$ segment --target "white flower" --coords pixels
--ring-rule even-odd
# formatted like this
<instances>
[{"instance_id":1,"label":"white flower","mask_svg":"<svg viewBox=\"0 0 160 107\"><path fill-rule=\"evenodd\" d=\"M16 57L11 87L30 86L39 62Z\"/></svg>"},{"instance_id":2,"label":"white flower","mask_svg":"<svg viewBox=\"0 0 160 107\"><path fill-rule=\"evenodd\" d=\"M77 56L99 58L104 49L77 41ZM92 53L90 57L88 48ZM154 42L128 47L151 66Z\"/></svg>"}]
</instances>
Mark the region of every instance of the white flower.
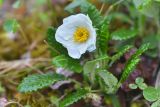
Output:
<instances>
[{"instance_id":1,"label":"white flower","mask_svg":"<svg viewBox=\"0 0 160 107\"><path fill-rule=\"evenodd\" d=\"M63 24L60 26L58 28L55 35L56 41L60 43L65 47L67 48L69 56L76 59L79 59L83 53L84 54L87 51L91 52L96 49L96 31L94 27L92 26L92 22L89 17L83 14L79 14L75 15L72 15L68 17L63 20Z\"/></svg>"}]
</instances>

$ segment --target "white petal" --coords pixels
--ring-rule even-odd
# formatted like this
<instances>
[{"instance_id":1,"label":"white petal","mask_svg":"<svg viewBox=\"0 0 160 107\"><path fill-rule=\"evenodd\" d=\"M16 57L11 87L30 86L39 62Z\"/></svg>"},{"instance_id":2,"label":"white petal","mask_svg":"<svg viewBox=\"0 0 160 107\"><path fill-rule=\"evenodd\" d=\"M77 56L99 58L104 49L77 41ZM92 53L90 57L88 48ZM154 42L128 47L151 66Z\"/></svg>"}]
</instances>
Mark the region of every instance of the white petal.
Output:
<instances>
[{"instance_id":1,"label":"white petal","mask_svg":"<svg viewBox=\"0 0 160 107\"><path fill-rule=\"evenodd\" d=\"M69 56L70 56L75 59L79 59L81 56L80 52L78 51L80 50L75 49L67 48Z\"/></svg>"},{"instance_id":2,"label":"white petal","mask_svg":"<svg viewBox=\"0 0 160 107\"><path fill-rule=\"evenodd\" d=\"M88 48L86 49L90 52L94 51L96 48L96 32L94 28L92 26L90 29L90 34L91 32L90 36L91 36L87 42Z\"/></svg>"},{"instance_id":3,"label":"white petal","mask_svg":"<svg viewBox=\"0 0 160 107\"><path fill-rule=\"evenodd\" d=\"M91 26L92 28L92 24L91 21L88 17L83 14L77 14L79 15L75 15L69 16L70 17L64 19L64 24L63 24L60 26L58 28L55 35L57 38L57 35L60 36L66 40L68 40L74 37L73 36L73 35L77 27L83 27L88 28L89 31Z\"/></svg>"},{"instance_id":4,"label":"white petal","mask_svg":"<svg viewBox=\"0 0 160 107\"><path fill-rule=\"evenodd\" d=\"M67 45L69 45L69 42L62 37L57 34L55 37L56 41L60 43L65 47L67 48Z\"/></svg>"},{"instance_id":5,"label":"white petal","mask_svg":"<svg viewBox=\"0 0 160 107\"><path fill-rule=\"evenodd\" d=\"M81 54L85 53L88 47L88 44L86 43L79 43L81 44L77 43L76 43L72 40L68 40L68 41L63 39L62 37L58 36L56 37L56 41L57 41L63 45L64 47L72 49L74 48L75 49ZM69 53L69 52L68 51L68 53Z\"/></svg>"},{"instance_id":6,"label":"white petal","mask_svg":"<svg viewBox=\"0 0 160 107\"><path fill-rule=\"evenodd\" d=\"M80 54L84 54L86 51L88 47L88 45L85 41L85 43L78 44L80 45L77 47L80 53Z\"/></svg>"},{"instance_id":7,"label":"white petal","mask_svg":"<svg viewBox=\"0 0 160 107\"><path fill-rule=\"evenodd\" d=\"M75 30L75 26L72 25L74 24L63 24L59 27L58 28L55 35L56 39L58 36L64 39L64 40L68 40L72 38L73 36L73 34Z\"/></svg>"},{"instance_id":8,"label":"white petal","mask_svg":"<svg viewBox=\"0 0 160 107\"><path fill-rule=\"evenodd\" d=\"M92 22L89 17L81 13L80 14L72 15L68 17L63 19L63 23L66 23L74 21L74 20L79 21L87 22L91 24L92 24Z\"/></svg>"},{"instance_id":9,"label":"white petal","mask_svg":"<svg viewBox=\"0 0 160 107\"><path fill-rule=\"evenodd\" d=\"M96 45L91 45L90 48L89 46L87 50L90 52L94 51L96 49Z\"/></svg>"}]
</instances>

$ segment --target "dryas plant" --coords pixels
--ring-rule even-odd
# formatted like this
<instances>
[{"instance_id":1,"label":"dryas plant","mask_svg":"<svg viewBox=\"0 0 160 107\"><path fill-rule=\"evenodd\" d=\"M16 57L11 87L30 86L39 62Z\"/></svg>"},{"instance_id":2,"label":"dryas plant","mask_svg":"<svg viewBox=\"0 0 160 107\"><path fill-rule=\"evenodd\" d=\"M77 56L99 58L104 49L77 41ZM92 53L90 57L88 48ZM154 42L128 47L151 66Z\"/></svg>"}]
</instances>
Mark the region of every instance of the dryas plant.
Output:
<instances>
[{"instance_id":1,"label":"dryas plant","mask_svg":"<svg viewBox=\"0 0 160 107\"><path fill-rule=\"evenodd\" d=\"M40 74L30 75L23 79L22 83L19 85L18 90L24 93L36 91L43 88L48 87L60 81L68 80L74 82L75 86L73 92L67 94L63 99L61 97L59 100L57 106L61 107L65 107L69 106L75 102L79 101L81 99L90 98L95 99L98 94L106 95L107 94L115 94L122 84L128 77L133 71L136 66L140 60L140 56L149 48L149 44L143 44L129 59L126 63L121 75L120 79L114 76L109 69L112 65L114 63L122 56L134 46L128 45L122 47L120 51L115 54L111 56L109 53L110 49L108 45L109 41L112 40L123 41L131 38L137 35L137 30L123 29L119 29L111 33L110 34L109 27L110 23L107 17L102 16L100 11L96 9L96 7L88 2L84 0L75 0L65 8L70 12L74 12L74 8L80 7L80 12L89 16L92 21L93 25L96 29L96 35L97 33L96 42L96 50L88 55L88 57L84 57L84 55L82 55L81 59L74 59L69 56L66 49L61 44L57 42L55 38L56 28L50 27L47 32L48 38L47 36L47 41L50 46L50 48L53 58L52 63L54 67L58 68L62 68L71 72L83 75L83 82L78 81L60 74L54 72L50 72L45 74Z\"/></svg>"}]
</instances>

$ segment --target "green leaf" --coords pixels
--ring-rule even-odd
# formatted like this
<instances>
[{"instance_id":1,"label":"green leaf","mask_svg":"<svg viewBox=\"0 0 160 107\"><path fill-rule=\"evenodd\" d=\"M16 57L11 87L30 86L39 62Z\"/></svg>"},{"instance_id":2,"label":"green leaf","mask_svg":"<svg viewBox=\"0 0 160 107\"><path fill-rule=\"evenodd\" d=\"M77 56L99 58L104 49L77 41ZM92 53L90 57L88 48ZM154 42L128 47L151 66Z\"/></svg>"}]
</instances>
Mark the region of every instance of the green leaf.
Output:
<instances>
[{"instance_id":1,"label":"green leaf","mask_svg":"<svg viewBox=\"0 0 160 107\"><path fill-rule=\"evenodd\" d=\"M141 54L142 56L142 52L143 53L148 49L150 45L148 44L143 44L131 57L127 62L125 65L125 67L123 71L122 75L118 84L118 88L121 84L122 83L123 83L133 71L136 66L140 60L139 57Z\"/></svg>"},{"instance_id":2,"label":"green leaf","mask_svg":"<svg viewBox=\"0 0 160 107\"><path fill-rule=\"evenodd\" d=\"M15 1L13 5L11 6L16 9L20 7L20 0L16 0L18 1Z\"/></svg>"},{"instance_id":3,"label":"green leaf","mask_svg":"<svg viewBox=\"0 0 160 107\"><path fill-rule=\"evenodd\" d=\"M75 8L79 6L80 6L81 10L81 12L89 16L91 19L93 23L93 24L96 28L100 28L102 24L103 22L104 24L104 20L99 11L97 8L86 0L74 0L73 2L66 7L65 6L65 10L69 11L69 12L73 13Z\"/></svg>"},{"instance_id":4,"label":"green leaf","mask_svg":"<svg viewBox=\"0 0 160 107\"><path fill-rule=\"evenodd\" d=\"M67 107L81 99L85 97L86 97L89 92L89 90L85 89L79 89L75 92L71 93L65 97L61 102L60 100L59 107Z\"/></svg>"},{"instance_id":5,"label":"green leaf","mask_svg":"<svg viewBox=\"0 0 160 107\"><path fill-rule=\"evenodd\" d=\"M73 13L75 8L79 7L80 5L84 5L86 2L86 0L73 0L73 2L72 2L68 5L65 7L65 10L71 13Z\"/></svg>"},{"instance_id":6,"label":"green leaf","mask_svg":"<svg viewBox=\"0 0 160 107\"><path fill-rule=\"evenodd\" d=\"M151 107L160 107L159 104L160 106L160 99L158 100L151 105Z\"/></svg>"},{"instance_id":7,"label":"green leaf","mask_svg":"<svg viewBox=\"0 0 160 107\"><path fill-rule=\"evenodd\" d=\"M52 51L52 55L55 56L60 55L58 54L63 54L68 55L67 52L67 50L60 44L55 40L55 37L56 29L52 27L50 27L49 29L48 27L47 36L47 40L48 44L52 47L50 48Z\"/></svg>"},{"instance_id":8,"label":"green leaf","mask_svg":"<svg viewBox=\"0 0 160 107\"><path fill-rule=\"evenodd\" d=\"M5 31L9 32L13 32L13 33L17 32L17 31L20 26L17 21L16 19L9 19L5 21L3 27Z\"/></svg>"},{"instance_id":9,"label":"green leaf","mask_svg":"<svg viewBox=\"0 0 160 107\"><path fill-rule=\"evenodd\" d=\"M142 90L146 89L148 87L146 83L142 83L137 86Z\"/></svg>"},{"instance_id":10,"label":"green leaf","mask_svg":"<svg viewBox=\"0 0 160 107\"><path fill-rule=\"evenodd\" d=\"M31 75L23 79L22 83L19 85L18 90L21 92L26 92L37 91L39 89L43 89L41 88L47 87L53 84L58 81L63 80L66 78L62 75L61 75L54 73L48 73L46 74L39 74Z\"/></svg>"},{"instance_id":11,"label":"green leaf","mask_svg":"<svg viewBox=\"0 0 160 107\"><path fill-rule=\"evenodd\" d=\"M144 81L145 80L141 77L137 77L135 81L136 84L138 85L143 83Z\"/></svg>"},{"instance_id":12,"label":"green leaf","mask_svg":"<svg viewBox=\"0 0 160 107\"><path fill-rule=\"evenodd\" d=\"M120 84L124 82L133 71L140 60L139 58L131 58L126 64L121 77L119 82Z\"/></svg>"},{"instance_id":13,"label":"green leaf","mask_svg":"<svg viewBox=\"0 0 160 107\"><path fill-rule=\"evenodd\" d=\"M101 26L104 22L104 20L99 11L95 6L88 2L84 3L86 4L81 5L81 12L88 15L91 19L93 23L93 24L96 28L100 28Z\"/></svg>"},{"instance_id":14,"label":"green leaf","mask_svg":"<svg viewBox=\"0 0 160 107\"><path fill-rule=\"evenodd\" d=\"M126 45L128 46L124 46L118 53L111 57L112 63L119 59L120 59L121 56L125 54L128 50L132 48L134 46Z\"/></svg>"},{"instance_id":15,"label":"green leaf","mask_svg":"<svg viewBox=\"0 0 160 107\"><path fill-rule=\"evenodd\" d=\"M143 44L131 57L127 62L125 65L125 67L123 71L122 75L118 84L119 85L124 82L133 71L136 66L140 60L139 58L141 54L142 56L142 52L143 53L148 49L150 45L148 44Z\"/></svg>"},{"instance_id":16,"label":"green leaf","mask_svg":"<svg viewBox=\"0 0 160 107\"><path fill-rule=\"evenodd\" d=\"M108 47L108 42L110 38L109 29L109 25L107 24L107 20L105 20L105 21L100 28L99 33L97 39L97 45L98 43L97 48L99 50L99 54L101 55L105 55L107 53Z\"/></svg>"},{"instance_id":17,"label":"green leaf","mask_svg":"<svg viewBox=\"0 0 160 107\"><path fill-rule=\"evenodd\" d=\"M116 31L111 34L112 39L115 40L124 40L132 38L136 36L138 32L137 30L121 29L120 29Z\"/></svg>"},{"instance_id":18,"label":"green leaf","mask_svg":"<svg viewBox=\"0 0 160 107\"><path fill-rule=\"evenodd\" d=\"M99 65L100 61L104 61L109 59L109 57L105 55L106 56L101 56L101 57L91 61L86 62L83 68L83 73L84 77L86 80L90 80L93 85L95 82L95 72L99 67Z\"/></svg>"},{"instance_id":19,"label":"green leaf","mask_svg":"<svg viewBox=\"0 0 160 107\"><path fill-rule=\"evenodd\" d=\"M158 49L157 51L158 46L158 42L159 38L158 40L157 35L147 35L149 36L145 36L143 39L143 42L141 43L150 43L149 49L150 50L146 52L146 55L150 56L154 58L156 58L158 55Z\"/></svg>"},{"instance_id":20,"label":"green leaf","mask_svg":"<svg viewBox=\"0 0 160 107\"><path fill-rule=\"evenodd\" d=\"M153 49L157 48L158 44L158 40L157 35L148 35L147 37L146 35L143 39L143 43L150 43L150 45L149 49Z\"/></svg>"},{"instance_id":21,"label":"green leaf","mask_svg":"<svg viewBox=\"0 0 160 107\"><path fill-rule=\"evenodd\" d=\"M153 101L159 100L158 99L158 91L153 87L147 87L147 88L143 90L143 95L145 99L152 102Z\"/></svg>"},{"instance_id":22,"label":"green leaf","mask_svg":"<svg viewBox=\"0 0 160 107\"><path fill-rule=\"evenodd\" d=\"M149 49L150 45L149 43L145 43L147 44L143 44L136 52L132 57L138 57L143 54L143 53Z\"/></svg>"},{"instance_id":23,"label":"green leaf","mask_svg":"<svg viewBox=\"0 0 160 107\"><path fill-rule=\"evenodd\" d=\"M144 79L141 77L137 77L135 81L135 82L141 90L143 90L147 88L147 84L145 82L144 84Z\"/></svg>"},{"instance_id":24,"label":"green leaf","mask_svg":"<svg viewBox=\"0 0 160 107\"><path fill-rule=\"evenodd\" d=\"M52 63L54 65L57 67L61 67L65 69L67 69L74 72L79 73L81 73L83 69L82 66L81 66L79 61L71 58L64 55L59 55L61 56L57 56L53 58Z\"/></svg>"},{"instance_id":25,"label":"green leaf","mask_svg":"<svg viewBox=\"0 0 160 107\"><path fill-rule=\"evenodd\" d=\"M154 18L158 17L159 13L159 9L157 8L159 8L159 4L155 2L152 0L133 0L133 2L135 6L138 10L139 12L149 17L156 17Z\"/></svg>"},{"instance_id":26,"label":"green leaf","mask_svg":"<svg viewBox=\"0 0 160 107\"><path fill-rule=\"evenodd\" d=\"M99 71L98 73L101 79L104 81L105 85L105 89L107 94L113 94L115 91L116 86L118 82L117 78L112 74L109 72L105 70L101 70L103 71Z\"/></svg>"},{"instance_id":27,"label":"green leaf","mask_svg":"<svg viewBox=\"0 0 160 107\"><path fill-rule=\"evenodd\" d=\"M137 89L138 88L136 84L129 84L129 88L132 89Z\"/></svg>"}]
</instances>

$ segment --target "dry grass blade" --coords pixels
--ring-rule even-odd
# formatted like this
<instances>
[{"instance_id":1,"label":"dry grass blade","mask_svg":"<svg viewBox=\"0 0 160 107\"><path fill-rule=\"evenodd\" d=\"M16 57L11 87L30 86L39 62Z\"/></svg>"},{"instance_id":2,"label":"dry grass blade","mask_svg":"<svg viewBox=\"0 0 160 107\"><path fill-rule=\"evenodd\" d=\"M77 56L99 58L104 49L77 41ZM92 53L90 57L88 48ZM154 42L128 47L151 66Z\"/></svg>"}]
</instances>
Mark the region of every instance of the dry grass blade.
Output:
<instances>
[{"instance_id":1,"label":"dry grass blade","mask_svg":"<svg viewBox=\"0 0 160 107\"><path fill-rule=\"evenodd\" d=\"M0 64L0 75L1 75L13 69L20 70L25 68L30 67L35 64L41 62L50 62L51 60L47 58L37 58L33 59L23 59L12 61L1 61Z\"/></svg>"}]
</instances>

